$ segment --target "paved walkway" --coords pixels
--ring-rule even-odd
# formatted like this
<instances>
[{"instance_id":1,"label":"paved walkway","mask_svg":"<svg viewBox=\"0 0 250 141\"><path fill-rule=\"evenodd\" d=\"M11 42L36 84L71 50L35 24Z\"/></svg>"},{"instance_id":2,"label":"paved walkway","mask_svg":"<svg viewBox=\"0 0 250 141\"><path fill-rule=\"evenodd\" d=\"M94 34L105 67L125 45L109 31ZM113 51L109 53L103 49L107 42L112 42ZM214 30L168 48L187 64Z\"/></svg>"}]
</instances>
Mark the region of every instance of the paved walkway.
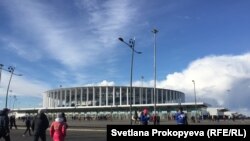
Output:
<instances>
[{"instance_id":1,"label":"paved walkway","mask_svg":"<svg viewBox=\"0 0 250 141\"><path fill-rule=\"evenodd\" d=\"M106 120L73 120L69 119L67 123L71 129L92 129L94 128L96 130L100 129L105 129L107 125L130 125L130 121L126 120L112 120L114 121ZM250 120L238 120L234 121L230 120L226 120L214 121L205 120L198 123L192 123L190 120L189 123L191 125L225 125L229 124L234 125L250 125ZM159 124L164 125L174 125L176 124L174 120L169 121L165 120L164 120ZM17 126L20 127L24 127L24 122L21 120L17 120ZM149 125L153 125L152 121L151 123L150 121ZM51 120L50 122L52 122Z\"/></svg>"}]
</instances>

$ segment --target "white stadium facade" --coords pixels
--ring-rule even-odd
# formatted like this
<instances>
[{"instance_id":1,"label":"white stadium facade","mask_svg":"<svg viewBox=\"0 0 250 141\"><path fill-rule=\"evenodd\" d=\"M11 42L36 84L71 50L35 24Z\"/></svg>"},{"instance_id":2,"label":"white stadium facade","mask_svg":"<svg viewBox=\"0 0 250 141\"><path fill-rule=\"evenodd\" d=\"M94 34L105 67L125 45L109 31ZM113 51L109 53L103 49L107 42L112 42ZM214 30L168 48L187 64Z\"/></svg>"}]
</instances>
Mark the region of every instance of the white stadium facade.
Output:
<instances>
[{"instance_id":1,"label":"white stadium facade","mask_svg":"<svg viewBox=\"0 0 250 141\"><path fill-rule=\"evenodd\" d=\"M183 107L184 111L187 113L189 118L193 116L209 116L222 117L226 115L225 112L230 110L223 108L215 108L211 109L209 104L202 102L185 102L185 95L183 92L175 90L161 88L145 87L113 86L83 86L81 87L72 87L64 88L62 87L54 89L49 90L43 93L43 107L37 108L22 108L12 109L13 112L16 112L16 115L36 114L39 109L46 109L47 113L51 117L55 116L58 112L65 112L69 116L73 117L88 118L108 117L112 119L129 119L135 112L140 113L144 108L148 109L150 114L153 115L155 111L162 119L168 119L174 115L180 106ZM131 88L133 93L130 95ZM131 98L132 103L129 102ZM155 89L155 95L153 94ZM154 102L154 96L156 99ZM228 116L229 118L232 114Z\"/></svg>"},{"instance_id":2,"label":"white stadium facade","mask_svg":"<svg viewBox=\"0 0 250 141\"><path fill-rule=\"evenodd\" d=\"M100 106L98 107L115 106L126 106L130 105L130 87L122 86L86 86L88 87L83 87L63 88L50 90L44 93L43 102L43 107L51 108L58 107L93 107ZM131 96L133 106L140 105L154 104L154 88L146 87L132 87L132 98ZM173 90L156 88L156 104L179 103L183 103L185 100L185 96L183 92Z\"/></svg>"},{"instance_id":3,"label":"white stadium facade","mask_svg":"<svg viewBox=\"0 0 250 141\"><path fill-rule=\"evenodd\" d=\"M136 111L140 111L146 108L153 114L154 110L161 115L162 113L166 113L170 114L172 110L176 112L176 111L180 105L188 112L194 111L195 109L207 107L208 105L202 102L190 103L185 103L185 94L182 92L174 90L159 88L155 88L156 96L156 103L154 103L154 88L150 87L140 87L118 86L82 86L84 87L79 87L59 88L46 91L43 95L43 107L52 112L58 112L62 111L67 112L74 112L85 115L88 114L94 115L105 114L121 114L126 117L130 116L130 114ZM130 103L130 90L132 87L132 92L131 99L132 103Z\"/></svg>"},{"instance_id":4,"label":"white stadium facade","mask_svg":"<svg viewBox=\"0 0 250 141\"><path fill-rule=\"evenodd\" d=\"M49 115L53 115L59 112L64 112L68 115L75 116L83 118L90 117L94 117L107 116L112 118L127 119L135 112L137 111L138 113L144 109L144 108L148 109L150 114L154 114L155 112L162 117L162 119L166 118L174 114L181 105L183 108L190 116L194 114L194 111L201 111L202 108L208 107L208 104L201 102L185 102L185 93L175 90L166 89L160 88L155 88L156 96L155 94L156 100L154 103L154 87L140 87L118 86L84 86L82 87L70 87L66 88L62 87L54 89L49 90L43 93L43 107L39 108L31 108L13 109L13 112L16 112L20 114L24 113L33 114L37 113L38 109L45 109ZM132 95L131 99L132 103L130 103L130 90L132 87Z\"/></svg>"}]
</instances>

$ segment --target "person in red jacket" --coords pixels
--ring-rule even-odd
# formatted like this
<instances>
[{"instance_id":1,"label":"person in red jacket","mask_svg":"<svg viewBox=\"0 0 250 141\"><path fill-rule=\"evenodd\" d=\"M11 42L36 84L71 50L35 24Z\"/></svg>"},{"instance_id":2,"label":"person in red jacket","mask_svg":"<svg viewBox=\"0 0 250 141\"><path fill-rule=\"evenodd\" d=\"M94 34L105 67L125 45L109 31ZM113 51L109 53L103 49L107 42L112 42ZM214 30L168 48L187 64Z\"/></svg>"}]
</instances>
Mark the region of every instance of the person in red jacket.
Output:
<instances>
[{"instance_id":1,"label":"person in red jacket","mask_svg":"<svg viewBox=\"0 0 250 141\"><path fill-rule=\"evenodd\" d=\"M65 135L66 137L66 132L67 126L65 122L64 123L63 118L61 114L59 114L55 120L54 123L53 121L50 127L50 135L53 141L64 141Z\"/></svg>"}]
</instances>

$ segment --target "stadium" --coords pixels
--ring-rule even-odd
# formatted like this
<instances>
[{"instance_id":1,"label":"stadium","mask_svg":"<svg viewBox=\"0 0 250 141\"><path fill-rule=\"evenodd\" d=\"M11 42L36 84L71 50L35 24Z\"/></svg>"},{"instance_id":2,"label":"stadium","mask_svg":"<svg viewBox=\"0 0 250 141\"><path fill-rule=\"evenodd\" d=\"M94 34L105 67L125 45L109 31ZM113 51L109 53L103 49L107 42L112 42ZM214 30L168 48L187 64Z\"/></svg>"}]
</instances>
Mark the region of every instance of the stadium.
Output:
<instances>
[{"instance_id":1,"label":"stadium","mask_svg":"<svg viewBox=\"0 0 250 141\"><path fill-rule=\"evenodd\" d=\"M119 118L126 119L130 117L132 113L142 111L145 107L149 110L151 114L154 114L154 111L159 115L166 118L174 114L180 105L182 106L189 115L193 115L194 111L209 106L205 103L201 102L192 103L194 102L186 103L185 100L185 94L182 92L174 90L160 88L144 87L115 86L85 86L83 87L79 87L59 88L46 91L43 95L43 108L47 109L48 113L52 114L58 112L66 112L71 115L84 118L89 117L111 116L113 118ZM132 103L130 103L130 93L131 89L132 91L131 99ZM154 89L156 94L156 99L154 103ZM32 112L33 109L26 109L27 111L26 112ZM37 112L35 108L33 112ZM25 110L21 110L24 112Z\"/></svg>"},{"instance_id":2,"label":"stadium","mask_svg":"<svg viewBox=\"0 0 250 141\"><path fill-rule=\"evenodd\" d=\"M146 107L152 114L155 110L159 115L163 115L165 113L169 115L172 111L176 112L176 111L180 105L188 112L190 113L196 109L209 106L203 102L191 103L185 103L185 94L182 92L174 90L160 88L144 87L115 86L85 86L81 87L58 88L46 91L43 95L43 108L46 108L50 113L63 111L68 113L73 112L78 115L87 116L91 115L92 116L104 115L121 116L125 118L129 118L130 114L136 111L140 111ZM130 93L131 89L132 91L131 99L132 103L130 103ZM154 89L156 94L156 99L154 103Z\"/></svg>"},{"instance_id":3,"label":"stadium","mask_svg":"<svg viewBox=\"0 0 250 141\"><path fill-rule=\"evenodd\" d=\"M43 103L43 107L51 108L60 107L94 107L99 106L97 107L116 106L126 106L130 105L130 87L122 86L92 86L90 87L83 87L63 88L50 90L44 93ZM132 87L132 96L131 98L133 106L146 105L154 104L154 88L146 87ZM156 88L156 104L179 103L183 103L185 100L185 96L183 92L173 90Z\"/></svg>"}]
</instances>

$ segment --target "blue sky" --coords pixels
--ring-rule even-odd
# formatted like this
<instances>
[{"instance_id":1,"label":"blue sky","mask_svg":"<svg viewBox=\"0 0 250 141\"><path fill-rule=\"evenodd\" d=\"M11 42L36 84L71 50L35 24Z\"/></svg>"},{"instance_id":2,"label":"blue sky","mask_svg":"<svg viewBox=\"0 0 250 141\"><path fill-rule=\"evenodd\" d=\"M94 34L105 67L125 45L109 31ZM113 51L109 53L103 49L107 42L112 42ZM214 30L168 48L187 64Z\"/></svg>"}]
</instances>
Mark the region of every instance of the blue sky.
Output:
<instances>
[{"instance_id":1,"label":"blue sky","mask_svg":"<svg viewBox=\"0 0 250 141\"><path fill-rule=\"evenodd\" d=\"M143 53L134 55L133 85L140 86L153 86L154 78L154 37L151 31L154 27L159 31L156 35L156 61L157 87L178 90L186 93L186 101L193 101L194 97L192 80L195 80L198 101L208 102L216 106L223 106L232 109L230 110L250 114L250 105L248 101L250 97L250 44L249 40L250 34L250 2L246 0L160 0L151 1L147 0L39 0L1 0L0 5L0 62L6 70L9 66L15 66L15 73L23 74L23 76L13 76L10 87L12 91L9 95L17 95L16 106L23 107L36 107L42 104L42 93L50 89L58 88L59 86L66 87L92 85L130 85L130 75L131 49L117 39L121 36L127 43L131 37L135 39L135 49ZM0 106L4 107L6 91L10 75L7 71L3 71L0 86Z\"/></svg>"}]
</instances>

